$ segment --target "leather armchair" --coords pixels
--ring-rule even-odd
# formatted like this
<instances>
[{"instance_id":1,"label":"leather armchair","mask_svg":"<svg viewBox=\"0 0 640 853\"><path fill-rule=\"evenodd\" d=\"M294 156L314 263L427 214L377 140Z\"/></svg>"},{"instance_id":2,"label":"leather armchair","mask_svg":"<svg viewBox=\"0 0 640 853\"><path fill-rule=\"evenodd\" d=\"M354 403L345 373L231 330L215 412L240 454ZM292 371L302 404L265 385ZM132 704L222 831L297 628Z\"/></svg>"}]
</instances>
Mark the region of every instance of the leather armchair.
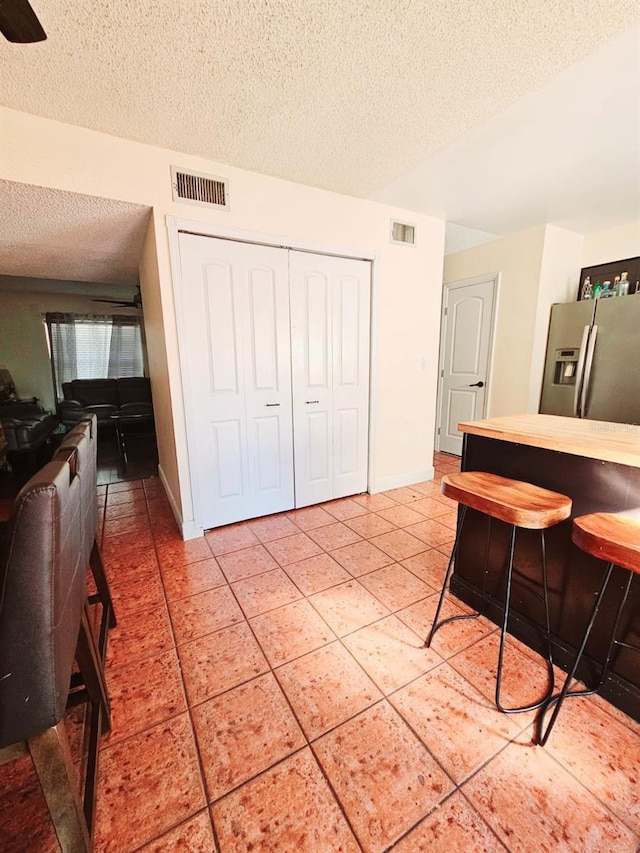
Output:
<instances>
[{"instance_id":1,"label":"leather armchair","mask_svg":"<svg viewBox=\"0 0 640 853\"><path fill-rule=\"evenodd\" d=\"M48 439L56 427L58 422L56 417L37 404L29 403L12 402L0 404L0 419L5 435L8 452L23 453L35 453Z\"/></svg>"}]
</instances>

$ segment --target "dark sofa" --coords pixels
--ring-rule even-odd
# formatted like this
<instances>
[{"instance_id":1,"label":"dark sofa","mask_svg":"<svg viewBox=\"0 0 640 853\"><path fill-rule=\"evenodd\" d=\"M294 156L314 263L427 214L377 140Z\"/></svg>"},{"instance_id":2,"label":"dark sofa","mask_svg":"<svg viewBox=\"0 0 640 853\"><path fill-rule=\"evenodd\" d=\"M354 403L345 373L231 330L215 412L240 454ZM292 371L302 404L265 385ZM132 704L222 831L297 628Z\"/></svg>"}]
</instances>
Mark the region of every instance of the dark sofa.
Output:
<instances>
[{"instance_id":1,"label":"dark sofa","mask_svg":"<svg viewBox=\"0 0 640 853\"><path fill-rule=\"evenodd\" d=\"M0 405L0 421L2 425L7 443L7 450L9 454L21 453L28 454L35 454L50 437L58 425L58 420L54 415L35 403L19 402L5 402Z\"/></svg>"},{"instance_id":2,"label":"dark sofa","mask_svg":"<svg viewBox=\"0 0 640 853\"><path fill-rule=\"evenodd\" d=\"M62 384L64 398L58 405L58 412L61 422L67 426L73 426L88 414L96 414L99 426L113 422L113 415L148 415L150 421L153 421L153 413L150 380L146 377L130 377L114 379L76 379Z\"/></svg>"}]
</instances>

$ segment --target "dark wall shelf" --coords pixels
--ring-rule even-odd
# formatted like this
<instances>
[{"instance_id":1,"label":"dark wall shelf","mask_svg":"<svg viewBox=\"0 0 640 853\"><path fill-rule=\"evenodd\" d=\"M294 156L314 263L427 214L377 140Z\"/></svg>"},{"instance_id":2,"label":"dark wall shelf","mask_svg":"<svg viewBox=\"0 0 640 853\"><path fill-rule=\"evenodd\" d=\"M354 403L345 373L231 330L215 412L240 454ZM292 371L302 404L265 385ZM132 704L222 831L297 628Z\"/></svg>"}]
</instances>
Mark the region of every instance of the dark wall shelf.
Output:
<instances>
[{"instance_id":1,"label":"dark wall shelf","mask_svg":"<svg viewBox=\"0 0 640 853\"><path fill-rule=\"evenodd\" d=\"M576 299L580 299L584 283L586 277L590 276L592 286L597 282L604 283L604 281L610 281L612 287L616 276L620 276L623 271L627 272L630 285L629 290L629 294L633 294L640 290L640 257L634 257L583 268L581 271L578 291Z\"/></svg>"}]
</instances>

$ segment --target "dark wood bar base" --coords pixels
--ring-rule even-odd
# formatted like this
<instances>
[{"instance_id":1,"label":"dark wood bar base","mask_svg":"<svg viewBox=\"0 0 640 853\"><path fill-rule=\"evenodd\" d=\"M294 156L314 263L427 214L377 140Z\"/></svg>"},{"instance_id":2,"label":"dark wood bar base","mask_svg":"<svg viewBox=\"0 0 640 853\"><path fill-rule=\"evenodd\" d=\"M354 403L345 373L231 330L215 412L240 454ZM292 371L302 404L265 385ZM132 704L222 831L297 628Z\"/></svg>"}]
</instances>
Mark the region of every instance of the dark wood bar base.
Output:
<instances>
[{"instance_id":1,"label":"dark wood bar base","mask_svg":"<svg viewBox=\"0 0 640 853\"><path fill-rule=\"evenodd\" d=\"M592 512L614 512L640 507L640 468L472 434L464 434L462 471L479 470L527 482L570 496L573 501L572 518ZM547 531L547 558L554 662L566 671L570 667L581 639L605 570L605 564L580 551L571 541L571 518ZM480 605L485 558L488 553L489 567L487 616L498 624L501 619L504 591L503 578L508 548L508 526L469 509L451 584L452 593L475 608ZM536 531L520 530L517 537L511 614L508 631L533 649L542 653L544 611L540 578L540 540ZM599 621L594 627L578 677L590 685L596 683L605 657L610 631L628 572L616 569L602 606ZM603 698L640 722L640 655L622 648L618 653L607 681L600 692ZM624 617L624 641L636 644L640 642L640 583L632 586Z\"/></svg>"}]
</instances>

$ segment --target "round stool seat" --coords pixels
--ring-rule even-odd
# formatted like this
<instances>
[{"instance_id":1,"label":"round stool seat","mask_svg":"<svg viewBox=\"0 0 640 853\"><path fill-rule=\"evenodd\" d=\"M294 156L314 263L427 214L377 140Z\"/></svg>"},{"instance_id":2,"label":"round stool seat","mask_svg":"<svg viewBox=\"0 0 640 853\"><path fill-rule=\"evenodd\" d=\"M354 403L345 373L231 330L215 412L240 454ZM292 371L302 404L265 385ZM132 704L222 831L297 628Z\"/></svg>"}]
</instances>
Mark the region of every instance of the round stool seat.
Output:
<instances>
[{"instance_id":1,"label":"round stool seat","mask_svg":"<svg viewBox=\"0 0 640 853\"><path fill-rule=\"evenodd\" d=\"M509 524L524 528L542 530L568 518L571 512L572 502L569 497L525 482L502 477L494 474L476 471L446 474L442 479L441 490L444 495L464 505Z\"/></svg>"},{"instance_id":2,"label":"round stool seat","mask_svg":"<svg viewBox=\"0 0 640 853\"><path fill-rule=\"evenodd\" d=\"M573 542L584 551L600 559L617 565L636 573L640 574L640 512L638 513L595 513L577 517L574 521L572 536Z\"/></svg>"}]
</instances>

